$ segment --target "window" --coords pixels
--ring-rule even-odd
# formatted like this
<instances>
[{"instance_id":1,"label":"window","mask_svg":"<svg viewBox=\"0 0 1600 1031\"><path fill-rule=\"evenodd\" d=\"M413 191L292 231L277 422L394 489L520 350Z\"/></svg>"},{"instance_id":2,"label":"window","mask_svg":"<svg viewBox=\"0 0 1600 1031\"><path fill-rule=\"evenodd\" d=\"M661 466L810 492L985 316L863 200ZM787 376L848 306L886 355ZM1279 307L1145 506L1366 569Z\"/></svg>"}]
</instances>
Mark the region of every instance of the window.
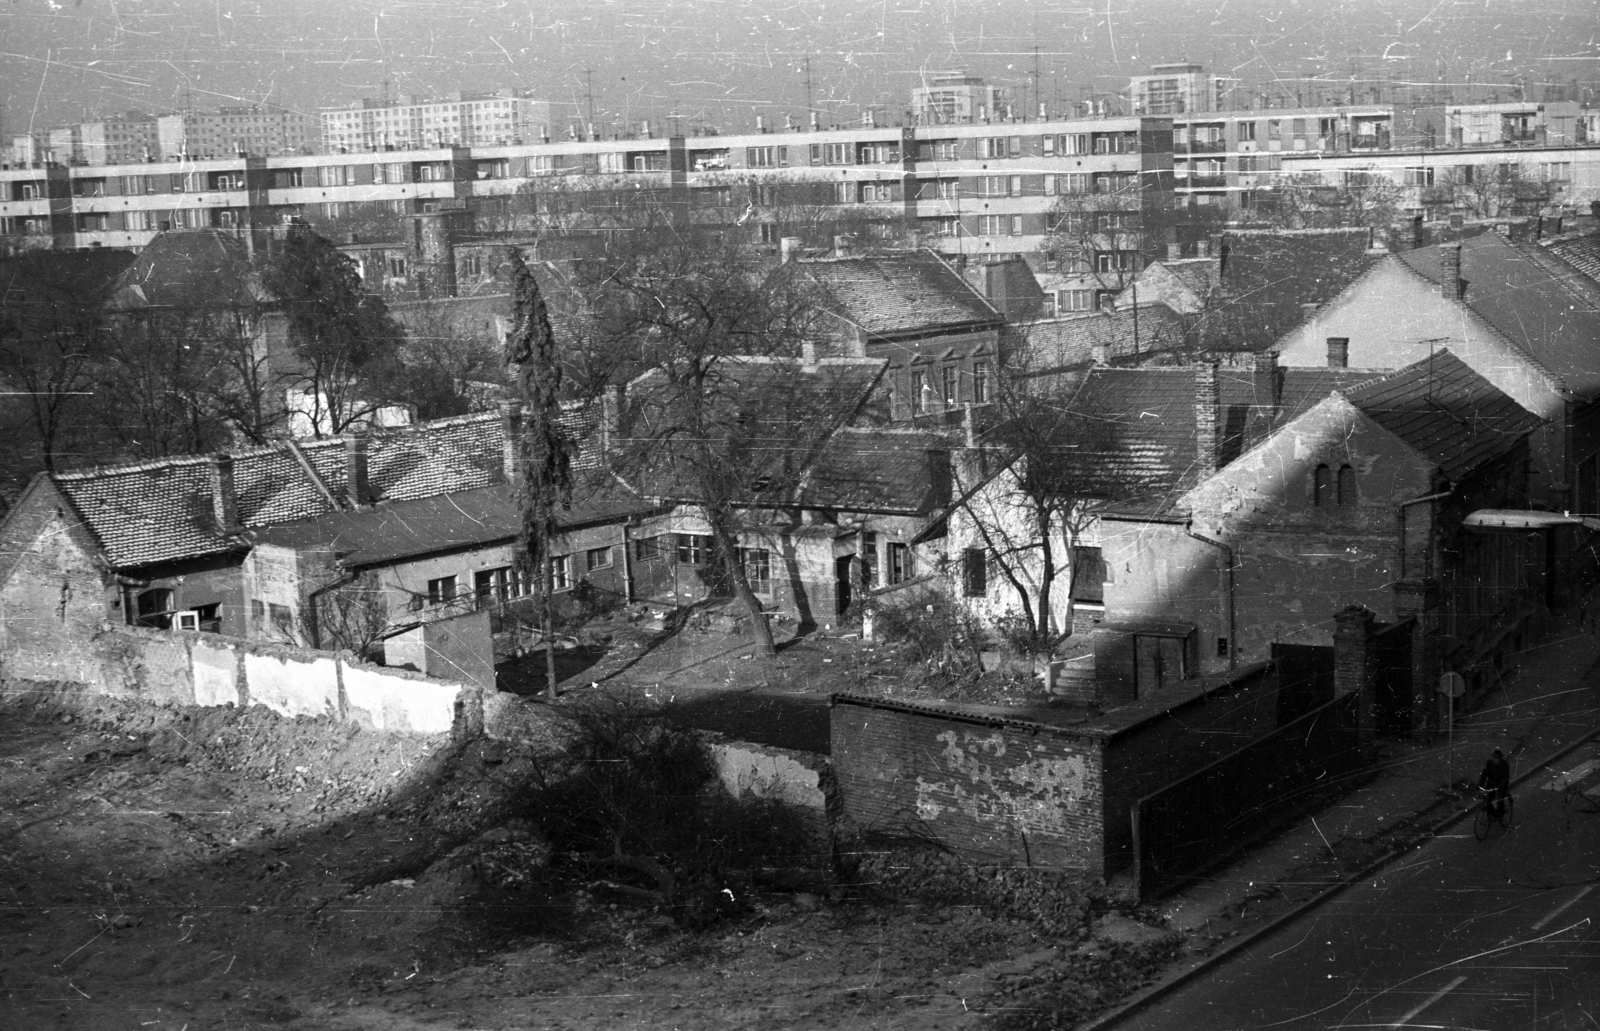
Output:
<instances>
[{"instance_id":1,"label":"window","mask_svg":"<svg viewBox=\"0 0 1600 1031\"><path fill-rule=\"evenodd\" d=\"M1322 507L1332 502L1332 474L1329 466L1325 464L1320 464L1314 469L1312 488L1312 503L1314 507Z\"/></svg>"},{"instance_id":2,"label":"window","mask_svg":"<svg viewBox=\"0 0 1600 1031\"><path fill-rule=\"evenodd\" d=\"M852 153L852 146L848 143L830 143L821 145L822 153L822 163L830 165L843 165L851 163Z\"/></svg>"},{"instance_id":3,"label":"window","mask_svg":"<svg viewBox=\"0 0 1600 1031\"><path fill-rule=\"evenodd\" d=\"M1008 235L1010 224L1009 216L999 215L980 215L978 221L978 236L1001 236Z\"/></svg>"},{"instance_id":4,"label":"window","mask_svg":"<svg viewBox=\"0 0 1600 1031\"><path fill-rule=\"evenodd\" d=\"M917 413L926 412L927 395L929 391L925 373L921 371L912 371L911 376L911 400L912 410Z\"/></svg>"},{"instance_id":5,"label":"window","mask_svg":"<svg viewBox=\"0 0 1600 1031\"><path fill-rule=\"evenodd\" d=\"M1565 182L1572 180L1572 162L1567 162L1541 163L1541 178L1548 182Z\"/></svg>"},{"instance_id":6,"label":"window","mask_svg":"<svg viewBox=\"0 0 1600 1031\"><path fill-rule=\"evenodd\" d=\"M457 593L457 576L452 575L429 580L427 590L429 603L436 605L446 603L454 599Z\"/></svg>"},{"instance_id":7,"label":"window","mask_svg":"<svg viewBox=\"0 0 1600 1031\"><path fill-rule=\"evenodd\" d=\"M779 167L788 165L788 148L784 146L746 147L746 163L748 167Z\"/></svg>"},{"instance_id":8,"label":"window","mask_svg":"<svg viewBox=\"0 0 1600 1031\"><path fill-rule=\"evenodd\" d=\"M677 537L677 559L679 563L699 566L709 564L713 553L713 538L709 536L679 533Z\"/></svg>"},{"instance_id":9,"label":"window","mask_svg":"<svg viewBox=\"0 0 1600 1031\"><path fill-rule=\"evenodd\" d=\"M612 567L612 550L610 546L590 549L586 552L586 563L588 571L592 571Z\"/></svg>"},{"instance_id":10,"label":"window","mask_svg":"<svg viewBox=\"0 0 1600 1031\"><path fill-rule=\"evenodd\" d=\"M987 552L980 548L968 548L963 550L962 561L962 578L964 595L968 597L983 597L987 590Z\"/></svg>"},{"instance_id":11,"label":"window","mask_svg":"<svg viewBox=\"0 0 1600 1031\"><path fill-rule=\"evenodd\" d=\"M886 143L862 144L857 148L857 159L859 164L891 164L900 162L900 153L898 145Z\"/></svg>"},{"instance_id":12,"label":"window","mask_svg":"<svg viewBox=\"0 0 1600 1031\"><path fill-rule=\"evenodd\" d=\"M1409 167L1403 170L1404 186L1433 186L1435 180L1433 167L1429 166Z\"/></svg>"},{"instance_id":13,"label":"window","mask_svg":"<svg viewBox=\"0 0 1600 1031\"><path fill-rule=\"evenodd\" d=\"M1086 194L1090 192L1092 184L1090 175L1086 173L1067 173L1057 177L1058 190L1062 194Z\"/></svg>"},{"instance_id":14,"label":"window","mask_svg":"<svg viewBox=\"0 0 1600 1031\"><path fill-rule=\"evenodd\" d=\"M1089 134L1064 134L1057 136L1057 151L1063 155L1085 154L1089 152Z\"/></svg>"},{"instance_id":15,"label":"window","mask_svg":"<svg viewBox=\"0 0 1600 1031\"><path fill-rule=\"evenodd\" d=\"M878 567L877 558L877 536L875 532L867 531L862 534L861 551L860 555L862 583L868 588L878 587L877 572Z\"/></svg>"},{"instance_id":16,"label":"window","mask_svg":"<svg viewBox=\"0 0 1600 1031\"><path fill-rule=\"evenodd\" d=\"M1337 492L1337 504L1341 506L1354 505L1358 499L1355 472L1352 466L1344 463L1338 470L1336 486Z\"/></svg>"},{"instance_id":17,"label":"window","mask_svg":"<svg viewBox=\"0 0 1600 1031\"><path fill-rule=\"evenodd\" d=\"M1255 141L1257 138L1257 123L1254 121L1246 121L1238 123L1238 138L1241 142L1248 141Z\"/></svg>"},{"instance_id":18,"label":"window","mask_svg":"<svg viewBox=\"0 0 1600 1031\"><path fill-rule=\"evenodd\" d=\"M910 545L898 542L889 542L886 547L888 584L892 585L904 582L913 577L913 558Z\"/></svg>"},{"instance_id":19,"label":"window","mask_svg":"<svg viewBox=\"0 0 1600 1031\"><path fill-rule=\"evenodd\" d=\"M35 200L41 198L41 191L39 185L32 183L23 183L21 186L21 200Z\"/></svg>"},{"instance_id":20,"label":"window","mask_svg":"<svg viewBox=\"0 0 1600 1031\"><path fill-rule=\"evenodd\" d=\"M478 571L474 575L474 590L480 604L504 604L510 599L520 597L528 593L527 588L519 574L511 566Z\"/></svg>"},{"instance_id":21,"label":"window","mask_svg":"<svg viewBox=\"0 0 1600 1031\"><path fill-rule=\"evenodd\" d=\"M1135 267L1136 252L1130 251L1097 251L1095 255L1095 268L1097 272L1130 271Z\"/></svg>"},{"instance_id":22,"label":"window","mask_svg":"<svg viewBox=\"0 0 1600 1031\"><path fill-rule=\"evenodd\" d=\"M407 270L406 261L403 257L390 256L387 260L387 270L390 278L399 279L405 279Z\"/></svg>"},{"instance_id":23,"label":"window","mask_svg":"<svg viewBox=\"0 0 1600 1031\"><path fill-rule=\"evenodd\" d=\"M972 399L975 404L982 404L988 402L988 387L989 367L987 362L983 361L974 362L972 373Z\"/></svg>"},{"instance_id":24,"label":"window","mask_svg":"<svg viewBox=\"0 0 1600 1031\"><path fill-rule=\"evenodd\" d=\"M934 199L954 199L960 197L959 180L955 179L922 180L918 187L918 197L925 200Z\"/></svg>"},{"instance_id":25,"label":"window","mask_svg":"<svg viewBox=\"0 0 1600 1031\"><path fill-rule=\"evenodd\" d=\"M925 228L933 235L939 237L956 237L960 235L960 220L955 217L941 217L935 219L923 220Z\"/></svg>"},{"instance_id":26,"label":"window","mask_svg":"<svg viewBox=\"0 0 1600 1031\"><path fill-rule=\"evenodd\" d=\"M480 255L467 255L462 258L460 266L461 274L474 277L482 275L482 260Z\"/></svg>"},{"instance_id":27,"label":"window","mask_svg":"<svg viewBox=\"0 0 1600 1031\"><path fill-rule=\"evenodd\" d=\"M571 585L571 574L569 556L552 556L549 561L552 589L558 591L570 589Z\"/></svg>"},{"instance_id":28,"label":"window","mask_svg":"<svg viewBox=\"0 0 1600 1031\"><path fill-rule=\"evenodd\" d=\"M992 137L990 138L979 138L978 143L978 159L990 159L1003 158L1007 156L1006 137Z\"/></svg>"},{"instance_id":29,"label":"window","mask_svg":"<svg viewBox=\"0 0 1600 1031\"><path fill-rule=\"evenodd\" d=\"M977 178L977 195L984 197L1004 197L1009 195L1008 189L1010 184L1010 178L1005 176L983 176Z\"/></svg>"},{"instance_id":30,"label":"window","mask_svg":"<svg viewBox=\"0 0 1600 1031\"><path fill-rule=\"evenodd\" d=\"M766 549L754 548L740 548L741 563L752 591L760 595L772 595L772 586L770 552Z\"/></svg>"},{"instance_id":31,"label":"window","mask_svg":"<svg viewBox=\"0 0 1600 1031\"><path fill-rule=\"evenodd\" d=\"M1071 585L1070 598L1075 603L1104 605L1104 585L1107 579L1107 571L1100 547L1075 546L1072 550Z\"/></svg>"},{"instance_id":32,"label":"window","mask_svg":"<svg viewBox=\"0 0 1600 1031\"><path fill-rule=\"evenodd\" d=\"M171 628L175 606L174 591L164 588L153 588L142 592L136 597L136 618L133 625L165 630Z\"/></svg>"},{"instance_id":33,"label":"window","mask_svg":"<svg viewBox=\"0 0 1600 1031\"><path fill-rule=\"evenodd\" d=\"M1267 133L1269 139L1280 139L1282 135L1282 120L1274 119L1267 122Z\"/></svg>"},{"instance_id":34,"label":"window","mask_svg":"<svg viewBox=\"0 0 1600 1031\"><path fill-rule=\"evenodd\" d=\"M862 183L860 189L860 200L865 203L884 202L891 202L895 200L894 189L895 184L889 183Z\"/></svg>"},{"instance_id":35,"label":"window","mask_svg":"<svg viewBox=\"0 0 1600 1031\"><path fill-rule=\"evenodd\" d=\"M942 369L942 399L945 406L956 404L957 397L958 371L956 366L950 365Z\"/></svg>"}]
</instances>

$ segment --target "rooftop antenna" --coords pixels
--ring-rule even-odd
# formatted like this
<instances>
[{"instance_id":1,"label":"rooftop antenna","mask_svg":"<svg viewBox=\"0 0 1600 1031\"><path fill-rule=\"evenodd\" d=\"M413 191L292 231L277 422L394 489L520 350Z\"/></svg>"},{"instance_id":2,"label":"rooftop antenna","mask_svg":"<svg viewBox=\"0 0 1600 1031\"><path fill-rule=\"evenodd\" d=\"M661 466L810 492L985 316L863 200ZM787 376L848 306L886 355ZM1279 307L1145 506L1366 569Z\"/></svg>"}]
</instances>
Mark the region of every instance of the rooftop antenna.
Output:
<instances>
[{"instance_id":1,"label":"rooftop antenna","mask_svg":"<svg viewBox=\"0 0 1600 1031\"><path fill-rule=\"evenodd\" d=\"M806 111L809 122L814 114L815 110L813 103L813 86L811 74L811 57L807 55L803 58L804 76L804 83L806 94Z\"/></svg>"},{"instance_id":2,"label":"rooftop antenna","mask_svg":"<svg viewBox=\"0 0 1600 1031\"><path fill-rule=\"evenodd\" d=\"M1033 100L1033 111L1042 114L1040 110L1040 49L1036 41L1033 48L1034 63L1032 73L1034 95Z\"/></svg>"},{"instance_id":3,"label":"rooftop antenna","mask_svg":"<svg viewBox=\"0 0 1600 1031\"><path fill-rule=\"evenodd\" d=\"M587 86L587 98L588 120L591 130L595 123L594 104L592 82L592 69L585 69L585 73Z\"/></svg>"}]
</instances>

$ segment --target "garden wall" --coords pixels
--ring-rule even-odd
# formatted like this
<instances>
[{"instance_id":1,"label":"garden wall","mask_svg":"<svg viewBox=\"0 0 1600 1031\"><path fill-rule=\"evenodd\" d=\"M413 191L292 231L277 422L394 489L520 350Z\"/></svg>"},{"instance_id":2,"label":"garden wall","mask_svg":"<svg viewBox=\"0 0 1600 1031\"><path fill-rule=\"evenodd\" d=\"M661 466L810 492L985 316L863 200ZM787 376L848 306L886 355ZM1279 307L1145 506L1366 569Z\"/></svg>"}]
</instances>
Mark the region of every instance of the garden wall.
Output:
<instances>
[{"instance_id":1,"label":"garden wall","mask_svg":"<svg viewBox=\"0 0 1600 1031\"><path fill-rule=\"evenodd\" d=\"M456 727L458 701L476 703L476 693L456 684L401 670L360 664L346 653L322 652L207 633L177 632L115 625L103 627L77 649L73 681L92 693L140 697L155 701L201 706L262 705L284 716L326 715L387 731L431 734L451 732ZM6 664L19 679L41 679L25 676L28 664L8 653Z\"/></svg>"}]
</instances>

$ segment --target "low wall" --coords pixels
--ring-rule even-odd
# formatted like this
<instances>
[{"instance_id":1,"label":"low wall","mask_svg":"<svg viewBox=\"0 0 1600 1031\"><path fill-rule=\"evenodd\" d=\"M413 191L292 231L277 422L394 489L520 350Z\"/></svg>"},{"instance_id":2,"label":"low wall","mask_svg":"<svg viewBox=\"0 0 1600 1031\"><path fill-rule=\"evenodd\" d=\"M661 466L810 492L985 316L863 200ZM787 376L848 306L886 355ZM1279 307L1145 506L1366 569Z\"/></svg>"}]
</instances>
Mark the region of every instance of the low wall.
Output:
<instances>
[{"instance_id":1,"label":"low wall","mask_svg":"<svg viewBox=\"0 0 1600 1031\"><path fill-rule=\"evenodd\" d=\"M284 716L325 715L386 731L429 734L448 733L455 729L456 709L462 686L406 671L360 664L349 654L309 650L206 633L164 631L109 624L89 639L71 679L94 693L140 697L155 701L201 706L262 705Z\"/></svg>"},{"instance_id":2,"label":"low wall","mask_svg":"<svg viewBox=\"0 0 1600 1031\"><path fill-rule=\"evenodd\" d=\"M796 807L823 812L826 808L824 773L828 766L827 760L819 756L766 746L743 741L713 740L708 742L722 788L734 798L748 797L778 801Z\"/></svg>"}]
</instances>

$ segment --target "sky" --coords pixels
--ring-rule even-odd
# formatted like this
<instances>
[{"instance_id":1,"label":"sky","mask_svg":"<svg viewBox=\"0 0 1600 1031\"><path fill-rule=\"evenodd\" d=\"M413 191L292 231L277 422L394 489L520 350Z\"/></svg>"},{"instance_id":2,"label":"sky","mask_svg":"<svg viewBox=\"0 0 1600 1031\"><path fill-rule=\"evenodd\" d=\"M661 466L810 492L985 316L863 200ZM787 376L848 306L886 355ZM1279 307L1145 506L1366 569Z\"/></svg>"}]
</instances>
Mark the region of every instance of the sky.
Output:
<instances>
[{"instance_id":1,"label":"sky","mask_svg":"<svg viewBox=\"0 0 1600 1031\"><path fill-rule=\"evenodd\" d=\"M909 91L931 74L958 68L981 74L1031 108L1040 100L1054 113L1093 94L1115 94L1152 63L1192 60L1237 80L1240 99L1267 93L1369 91L1398 81L1481 95L1497 88L1508 100L1516 83L1578 83L1579 99L1600 100L1600 4L1585 0L563 0L0 0L0 103L7 135L134 109L156 112L265 101L308 111L384 93L424 95L514 87L555 102L572 118L592 109L605 132L669 117L748 129L759 114L777 126L787 114L802 122L809 103L827 123L853 121L871 104L895 121L908 105Z\"/></svg>"}]
</instances>

